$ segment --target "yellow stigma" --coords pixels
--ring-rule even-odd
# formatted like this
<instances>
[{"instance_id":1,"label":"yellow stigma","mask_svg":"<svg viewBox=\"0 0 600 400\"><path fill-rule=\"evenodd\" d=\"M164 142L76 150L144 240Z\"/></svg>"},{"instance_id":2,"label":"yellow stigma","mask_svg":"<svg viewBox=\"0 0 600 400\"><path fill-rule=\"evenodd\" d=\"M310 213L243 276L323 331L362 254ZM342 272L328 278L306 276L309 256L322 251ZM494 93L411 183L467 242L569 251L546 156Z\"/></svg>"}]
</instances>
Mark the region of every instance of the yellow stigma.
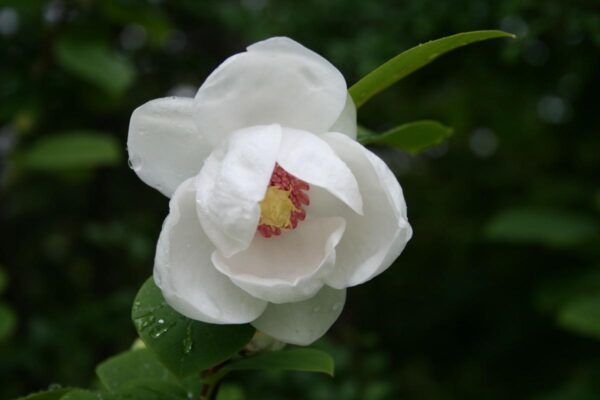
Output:
<instances>
[{"instance_id":1,"label":"yellow stigma","mask_svg":"<svg viewBox=\"0 0 600 400\"><path fill-rule=\"evenodd\" d=\"M286 229L291 227L291 216L292 212L297 210L289 196L292 191L287 191L275 186L269 186L265 196L260 205L261 215L259 224L263 224L282 229Z\"/></svg>"}]
</instances>

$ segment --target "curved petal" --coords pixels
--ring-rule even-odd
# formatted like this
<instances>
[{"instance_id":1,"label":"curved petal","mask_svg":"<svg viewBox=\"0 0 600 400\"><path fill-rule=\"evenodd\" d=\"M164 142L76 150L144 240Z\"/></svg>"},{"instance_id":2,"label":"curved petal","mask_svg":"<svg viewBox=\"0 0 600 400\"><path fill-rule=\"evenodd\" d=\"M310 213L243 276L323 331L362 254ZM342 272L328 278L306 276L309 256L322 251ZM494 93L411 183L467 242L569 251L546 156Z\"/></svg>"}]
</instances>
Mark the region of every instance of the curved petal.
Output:
<instances>
[{"instance_id":1,"label":"curved petal","mask_svg":"<svg viewBox=\"0 0 600 400\"><path fill-rule=\"evenodd\" d=\"M167 303L180 313L192 319L210 323L223 324L246 323L260 316L268 304L264 301L254 298L236 286L225 276L215 269L210 260L210 254L214 251L214 247L203 232L197 218L195 206L195 187L193 177L182 183L175 192L170 202L170 212L165 221L158 241L154 269L154 278L157 285L161 289Z\"/></svg>"},{"instance_id":2,"label":"curved petal","mask_svg":"<svg viewBox=\"0 0 600 400\"><path fill-rule=\"evenodd\" d=\"M281 136L281 129L277 124L268 126L257 126L239 130L231 134L227 140L211 153L197 177L197 210L201 224L205 232L222 254L229 256L247 248L255 235L260 216L259 202L264 198L274 167Z\"/></svg>"},{"instance_id":3,"label":"curved petal","mask_svg":"<svg viewBox=\"0 0 600 400\"><path fill-rule=\"evenodd\" d=\"M401 187L393 174L382 160L358 143L339 133L328 133L323 137L335 151L338 156L347 163L357 180L363 197L364 207L364 216L358 215L342 205L322 190L311 190L311 204L307 210L307 215L339 215L346 219L348 226L345 234L336 249L336 267L326 279L327 284L336 288L341 288L358 285L372 278L387 269L399 255L412 235L412 229L407 220L406 206Z\"/></svg>"},{"instance_id":4,"label":"curved petal","mask_svg":"<svg viewBox=\"0 0 600 400\"><path fill-rule=\"evenodd\" d=\"M236 54L225 61L207 78L196 95L196 122L201 131L209 133L209 140L215 144L222 140L231 132L244 127L256 125L278 124L295 128L303 129L316 133L325 133L338 118L346 103L347 90L344 78L334 66L317 54L288 38L273 38L255 44L249 47L247 52Z\"/></svg>"},{"instance_id":5,"label":"curved petal","mask_svg":"<svg viewBox=\"0 0 600 400\"><path fill-rule=\"evenodd\" d=\"M300 223L296 229L285 232L280 236L265 238L257 235L249 248L228 258L216 251L213 255L212 260L217 269L230 278L232 282L255 297L274 303L282 303L302 301L315 295L324 286L323 277L328 274L335 263L335 248L344 233L345 221L341 218L334 217L308 220Z\"/></svg>"},{"instance_id":6,"label":"curved petal","mask_svg":"<svg viewBox=\"0 0 600 400\"><path fill-rule=\"evenodd\" d=\"M312 185L323 188L341 200L356 212L362 215L362 199L356 179L346 164L339 158L328 144L321 138L308 132L283 127L281 144L277 158L278 163L289 173Z\"/></svg>"},{"instance_id":7,"label":"curved petal","mask_svg":"<svg viewBox=\"0 0 600 400\"><path fill-rule=\"evenodd\" d=\"M353 100L348 93L346 104L342 112L337 120L329 130L331 132L339 132L344 134L351 138L351 139L356 140L357 136L357 112L356 107Z\"/></svg>"},{"instance_id":8,"label":"curved petal","mask_svg":"<svg viewBox=\"0 0 600 400\"><path fill-rule=\"evenodd\" d=\"M200 169L211 148L206 139L197 128L192 118L194 99L170 97L153 100L139 107L133 112L130 122L127 145L131 167L144 182L170 197L181 183L188 178L196 175Z\"/></svg>"},{"instance_id":9,"label":"curved petal","mask_svg":"<svg viewBox=\"0 0 600 400\"><path fill-rule=\"evenodd\" d=\"M276 339L287 343L299 345L309 345L325 334L341 314L346 298L346 290L337 290L326 286L314 297L302 302L282 304L269 304L264 313L251 324L257 329Z\"/></svg>"}]
</instances>

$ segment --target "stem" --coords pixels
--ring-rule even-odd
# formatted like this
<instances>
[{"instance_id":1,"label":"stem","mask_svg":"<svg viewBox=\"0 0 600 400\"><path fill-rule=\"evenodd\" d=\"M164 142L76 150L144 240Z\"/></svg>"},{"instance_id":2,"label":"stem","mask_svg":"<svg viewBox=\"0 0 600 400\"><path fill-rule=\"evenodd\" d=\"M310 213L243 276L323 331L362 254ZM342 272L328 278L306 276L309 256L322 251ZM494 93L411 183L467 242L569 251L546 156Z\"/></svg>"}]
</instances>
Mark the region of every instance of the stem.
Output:
<instances>
[{"instance_id":1,"label":"stem","mask_svg":"<svg viewBox=\"0 0 600 400\"><path fill-rule=\"evenodd\" d=\"M219 369L215 368L207 371L206 375L203 378L203 384L201 390L200 396L200 400L215 400L217 396L219 388L223 378L226 376L229 371L225 368Z\"/></svg>"}]
</instances>

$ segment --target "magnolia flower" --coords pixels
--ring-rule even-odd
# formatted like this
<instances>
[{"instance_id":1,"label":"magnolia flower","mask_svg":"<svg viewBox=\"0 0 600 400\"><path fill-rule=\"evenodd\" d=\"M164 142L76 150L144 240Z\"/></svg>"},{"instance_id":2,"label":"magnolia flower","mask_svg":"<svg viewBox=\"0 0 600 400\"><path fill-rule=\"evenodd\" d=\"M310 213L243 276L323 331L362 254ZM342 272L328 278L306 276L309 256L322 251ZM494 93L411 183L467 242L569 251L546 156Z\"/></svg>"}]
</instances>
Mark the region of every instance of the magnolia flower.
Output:
<instances>
[{"instance_id":1,"label":"magnolia flower","mask_svg":"<svg viewBox=\"0 0 600 400\"><path fill-rule=\"evenodd\" d=\"M412 234L400 185L384 162L356 141L356 109L341 73L324 58L290 39L279 37L252 44L245 52L230 57L208 77L194 98L169 97L153 100L136 109L131 117L128 144L131 165L141 179L170 198L170 211L163 225L156 249L154 279L169 305L190 319L217 324L250 323L260 331L283 342L301 345L310 344L325 333L342 312L347 288L363 283L386 270L402 251Z\"/></svg>"}]
</instances>

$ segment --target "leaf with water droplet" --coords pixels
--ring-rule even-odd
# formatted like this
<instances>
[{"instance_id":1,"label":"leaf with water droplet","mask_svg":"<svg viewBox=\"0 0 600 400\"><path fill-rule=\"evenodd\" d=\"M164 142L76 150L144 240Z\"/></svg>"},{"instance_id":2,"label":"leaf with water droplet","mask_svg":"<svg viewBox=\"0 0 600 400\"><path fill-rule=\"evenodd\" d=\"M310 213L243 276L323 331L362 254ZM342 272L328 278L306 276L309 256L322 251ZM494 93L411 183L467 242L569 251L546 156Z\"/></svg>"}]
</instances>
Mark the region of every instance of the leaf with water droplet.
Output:
<instances>
[{"instance_id":1,"label":"leaf with water droplet","mask_svg":"<svg viewBox=\"0 0 600 400\"><path fill-rule=\"evenodd\" d=\"M186 318L171 308L165 301L160 291L150 277L143 285L137 295L132 310L132 319L140 337L161 363L177 376L187 376L217 365L230 358L241 350L251 339L255 330L249 324L237 325L220 325L208 324ZM163 319L163 323L158 322Z\"/></svg>"},{"instance_id":2,"label":"leaf with water droplet","mask_svg":"<svg viewBox=\"0 0 600 400\"><path fill-rule=\"evenodd\" d=\"M486 30L482 31L464 32L425 43L412 48L402 53L391 59L365 76L350 88L349 92L358 108L374 96L408 75L428 64L438 57L454 49L473 43L494 38L505 38L514 37L514 35L504 32L495 30Z\"/></svg>"}]
</instances>

